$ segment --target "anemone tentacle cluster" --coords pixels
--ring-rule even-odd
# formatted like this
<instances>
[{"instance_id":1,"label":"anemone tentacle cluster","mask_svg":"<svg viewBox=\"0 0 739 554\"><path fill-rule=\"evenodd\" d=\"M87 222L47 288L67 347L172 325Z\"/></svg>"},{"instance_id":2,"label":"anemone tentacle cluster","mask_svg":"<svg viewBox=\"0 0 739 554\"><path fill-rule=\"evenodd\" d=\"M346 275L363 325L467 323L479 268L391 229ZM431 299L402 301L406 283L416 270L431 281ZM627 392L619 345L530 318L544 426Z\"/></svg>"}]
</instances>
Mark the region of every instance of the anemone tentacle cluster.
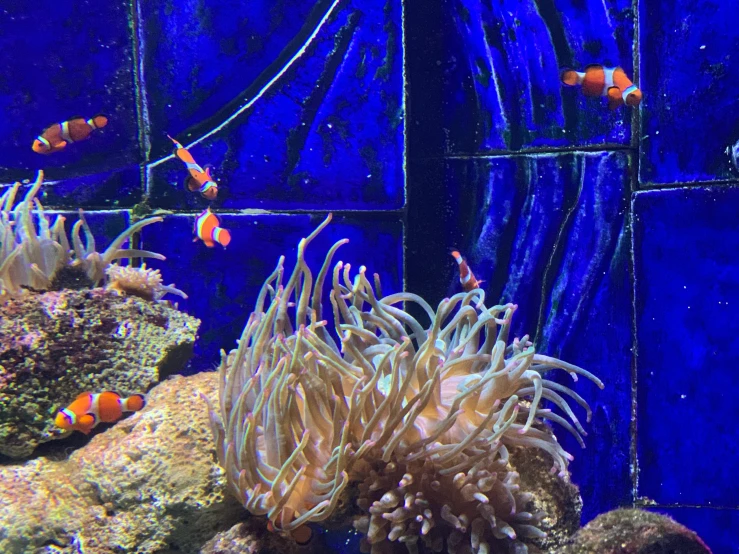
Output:
<instances>
[{"instance_id":1,"label":"anemone tentacle cluster","mask_svg":"<svg viewBox=\"0 0 739 554\"><path fill-rule=\"evenodd\" d=\"M109 267L117 260L129 258L150 258L165 260L164 256L153 252L132 248L121 248L126 241L145 226L162 221L162 217L152 217L135 223L115 238L104 252L97 252L94 238L86 221L82 210L79 211L79 219L71 229L71 242L65 231L65 217L58 214L53 224L45 213L44 208L37 196L43 183L43 172L39 171L38 177L20 203L14 204L21 184L17 182L0 197L0 298L23 293L23 289L48 290L53 287L55 280L66 270L82 273L89 286L97 286L104 278ZM164 292L175 292L175 288ZM84 231L84 243L81 235Z\"/></svg>"},{"instance_id":2,"label":"anemone tentacle cluster","mask_svg":"<svg viewBox=\"0 0 739 554\"><path fill-rule=\"evenodd\" d=\"M299 242L296 266L284 285L284 256L265 282L235 350L223 354L219 370L220 406L209 409L219 462L227 473L229 486L251 513L269 517L275 528L290 532L309 522L330 518L350 483L358 483L358 504L366 513L355 520L355 527L366 534L365 549L382 553L392 541L401 541L414 553L419 539L436 552L526 552L526 540L544 535L539 526L542 514L529 512L530 495L519 490L518 475L507 461L510 448L540 448L552 456L554 470L565 478L571 457L559 444L544 420L558 423L581 440L585 432L566 401L567 395L591 413L584 400L570 389L544 378L543 372L555 368L588 378L602 388L604 384L588 371L566 362L536 353L527 337L509 342L509 328L516 304L486 306L484 291L478 289L442 300L436 312L417 294L399 293L382 296L379 276L370 281L363 266L352 277L350 264L331 263L344 239L333 244L315 280L305 261L305 248L330 221L331 215L311 234ZM324 283L331 278L329 300L337 341L333 337L324 318ZM405 303L416 303L430 320L426 327L403 309ZM544 398L563 410L566 418L540 406Z\"/></svg>"}]
</instances>

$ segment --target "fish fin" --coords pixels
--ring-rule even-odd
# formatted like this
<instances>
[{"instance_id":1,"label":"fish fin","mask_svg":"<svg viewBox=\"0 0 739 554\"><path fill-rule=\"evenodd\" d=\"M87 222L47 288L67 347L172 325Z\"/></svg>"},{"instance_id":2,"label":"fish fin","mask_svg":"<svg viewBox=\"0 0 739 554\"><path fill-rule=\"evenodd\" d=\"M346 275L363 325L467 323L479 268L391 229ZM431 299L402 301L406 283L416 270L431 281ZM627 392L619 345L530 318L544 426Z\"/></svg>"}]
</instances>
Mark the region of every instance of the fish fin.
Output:
<instances>
[{"instance_id":1,"label":"fish fin","mask_svg":"<svg viewBox=\"0 0 739 554\"><path fill-rule=\"evenodd\" d=\"M68 141L61 140L60 142L53 145L52 148L57 149L62 149L66 147L68 143L66 142Z\"/></svg>"},{"instance_id":2,"label":"fish fin","mask_svg":"<svg viewBox=\"0 0 739 554\"><path fill-rule=\"evenodd\" d=\"M77 424L87 427L88 426L95 426L97 423L97 417L92 413L89 412L77 418Z\"/></svg>"},{"instance_id":3,"label":"fish fin","mask_svg":"<svg viewBox=\"0 0 739 554\"><path fill-rule=\"evenodd\" d=\"M608 106L610 110L615 110L621 105L622 101L620 89L618 87L612 86L607 90L608 102Z\"/></svg>"},{"instance_id":4,"label":"fish fin","mask_svg":"<svg viewBox=\"0 0 739 554\"><path fill-rule=\"evenodd\" d=\"M185 178L184 183L185 189L190 192L196 192L200 187L196 180L194 179L192 175L189 175Z\"/></svg>"},{"instance_id":5,"label":"fish fin","mask_svg":"<svg viewBox=\"0 0 739 554\"><path fill-rule=\"evenodd\" d=\"M576 86L578 83L578 78L577 71L567 68L560 71L560 78L563 84L570 86Z\"/></svg>"}]
</instances>

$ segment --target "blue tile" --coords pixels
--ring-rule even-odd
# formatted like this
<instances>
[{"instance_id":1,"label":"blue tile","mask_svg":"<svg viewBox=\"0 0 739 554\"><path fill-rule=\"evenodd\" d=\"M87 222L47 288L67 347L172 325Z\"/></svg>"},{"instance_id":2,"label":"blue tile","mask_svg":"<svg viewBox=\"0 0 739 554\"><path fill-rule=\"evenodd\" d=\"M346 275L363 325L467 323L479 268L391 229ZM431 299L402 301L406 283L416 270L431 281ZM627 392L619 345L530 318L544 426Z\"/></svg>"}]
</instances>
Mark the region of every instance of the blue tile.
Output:
<instances>
[{"instance_id":1,"label":"blue tile","mask_svg":"<svg viewBox=\"0 0 739 554\"><path fill-rule=\"evenodd\" d=\"M44 206L54 208L100 208L111 209L132 207L142 199L143 188L141 170L137 165L119 170L73 177L56 181L45 178L39 197ZM25 178L20 182L29 183L35 181L35 173L32 178ZM21 195L29 188L24 185L21 189ZM5 187L10 183L0 186Z\"/></svg>"},{"instance_id":2,"label":"blue tile","mask_svg":"<svg viewBox=\"0 0 739 554\"><path fill-rule=\"evenodd\" d=\"M739 232L735 210L739 202L739 188L715 187L642 192L637 194L633 203L637 342L637 370L639 494L662 504L682 504L736 507L739 489L735 468L739 466L739 452L735 438L739 409L731 394L739 385L739 375L734 369L739 342L736 330L736 308L739 304L739 257Z\"/></svg>"},{"instance_id":3,"label":"blue tile","mask_svg":"<svg viewBox=\"0 0 739 554\"><path fill-rule=\"evenodd\" d=\"M29 170L46 169L51 180L112 170L139 161L139 151L132 54L133 44L129 29L130 6L128 2L59 2L51 4L38 2L6 4L0 17L5 30L0 38L0 51L5 53L0 58L0 181L23 179ZM46 126L78 115L89 117L101 112L110 118L108 126L93 133L89 140L71 146L66 150L46 156L31 151L32 142Z\"/></svg>"},{"instance_id":4,"label":"blue tile","mask_svg":"<svg viewBox=\"0 0 739 554\"><path fill-rule=\"evenodd\" d=\"M697 533L714 554L739 554L739 536L736 531L739 527L739 510L686 507L658 507L648 509L668 516Z\"/></svg>"},{"instance_id":5,"label":"blue tile","mask_svg":"<svg viewBox=\"0 0 739 554\"><path fill-rule=\"evenodd\" d=\"M563 89L560 80L560 69L566 67L580 69L591 63L622 66L631 76L633 24L631 0L615 0L607 4L598 0L569 0L555 3L550 0L503 0L499 2L481 2L474 0L444 1L439 23L443 29L443 51L437 52L437 70L411 73L422 81L411 81L411 110L416 98L426 95L426 84L434 88L433 80L442 81L443 93L435 98L440 104L436 110L421 98L424 115L411 111L412 122L428 113L433 123L410 128L431 137L430 147L418 146L414 152L435 156L434 146L441 146L447 154L472 154L486 151L610 143L629 144L631 110L622 108L611 113L603 99L585 98L578 89ZM423 38L410 43L419 50L424 45ZM438 41L438 36L432 33L427 41ZM433 137L444 130L444 140Z\"/></svg>"},{"instance_id":6,"label":"blue tile","mask_svg":"<svg viewBox=\"0 0 739 554\"><path fill-rule=\"evenodd\" d=\"M152 136L153 156L167 155L172 148L164 133L176 135L207 121L226 109L264 73L274 72L291 52L295 52L310 33L329 3L317 0L260 0L247 3L237 1L209 2L202 0L188 0L177 2L169 0L163 2L141 2L141 15L146 93Z\"/></svg>"},{"instance_id":7,"label":"blue tile","mask_svg":"<svg viewBox=\"0 0 739 554\"><path fill-rule=\"evenodd\" d=\"M739 149L739 132L734 115L739 113L739 74L736 70L736 53L739 48L739 28L736 24L739 13L735 2L714 0L656 0L640 3L640 60L643 91L640 180L649 183L667 183L739 178L738 160L732 162L730 154L733 146Z\"/></svg>"},{"instance_id":8,"label":"blue tile","mask_svg":"<svg viewBox=\"0 0 739 554\"><path fill-rule=\"evenodd\" d=\"M233 349L253 308L256 297L264 281L273 270L280 255L286 255L285 266L290 273L294 264L298 241L312 231L320 220L307 215L251 215L218 213L222 226L231 231L232 241L228 248L207 248L200 242L192 243L192 228L196 216L175 215L167 217L162 224L145 228L141 233L144 248L166 255L167 260L162 262L153 261L148 264L161 270L167 284L173 282L190 296L188 300L176 299L180 307L203 321L196 344L192 368L198 372L220 362L219 351ZM369 273L380 273L385 294L403 290L402 224L398 219L367 215L348 218L335 216L333 221L309 247L306 257L315 275L319 270L327 250L338 239L348 237L351 242L340 249L335 259L351 263L355 269L364 263Z\"/></svg>"},{"instance_id":9,"label":"blue tile","mask_svg":"<svg viewBox=\"0 0 739 554\"><path fill-rule=\"evenodd\" d=\"M219 183L219 197L214 205L227 209L394 209L402 206L404 193L403 154L401 6L399 1L354 0L336 4L332 16L317 22L315 35L308 38L304 54L286 62L284 66L273 69L278 78L257 91L249 89L241 99L242 108L233 118L212 119L190 150L200 164L214 164L214 176ZM171 209L200 207L202 200L182 191L183 166L177 159L150 167L152 200L156 206ZM191 139L180 137L186 146Z\"/></svg>"},{"instance_id":10,"label":"blue tile","mask_svg":"<svg viewBox=\"0 0 739 554\"><path fill-rule=\"evenodd\" d=\"M538 350L590 369L608 385L604 392L585 380L573 387L591 403L595 416L583 451L560 430L558 434L576 458L573 468L573 480L581 485L585 503L585 517L630 502L629 449L631 353L631 291L629 286L627 213L629 193L628 155L621 153L593 153L526 156L411 163L409 170L411 181L407 246L408 266L407 288L435 304L443 297L459 290L457 270L448 250L456 246L466 255L476 276L483 280L489 303L514 301L519 305L512 328L515 335L532 334ZM551 375L562 382L572 387L569 377ZM456 193L464 183L464 194Z\"/></svg>"}]
</instances>

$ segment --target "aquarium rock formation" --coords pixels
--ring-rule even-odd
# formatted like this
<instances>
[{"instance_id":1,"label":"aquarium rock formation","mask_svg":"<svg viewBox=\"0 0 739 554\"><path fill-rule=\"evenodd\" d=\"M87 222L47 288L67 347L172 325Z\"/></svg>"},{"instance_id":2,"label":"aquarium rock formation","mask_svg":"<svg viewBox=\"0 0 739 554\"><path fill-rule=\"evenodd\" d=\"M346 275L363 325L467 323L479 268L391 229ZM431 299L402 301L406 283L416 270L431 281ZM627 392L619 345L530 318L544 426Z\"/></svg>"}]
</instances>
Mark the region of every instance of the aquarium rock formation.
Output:
<instances>
[{"instance_id":1,"label":"aquarium rock formation","mask_svg":"<svg viewBox=\"0 0 739 554\"><path fill-rule=\"evenodd\" d=\"M705 545L698 535L665 515L637 509L619 509L598 516L577 533L557 554L658 554L662 553L679 554L711 554L711 550Z\"/></svg>"},{"instance_id":2,"label":"aquarium rock formation","mask_svg":"<svg viewBox=\"0 0 739 554\"><path fill-rule=\"evenodd\" d=\"M54 415L81 392L113 390L125 395L144 392L164 374L179 371L189 359L200 322L159 300L168 292L187 297L172 285L163 286L160 273L146 268L122 267L113 262L124 258L141 257L164 259L160 254L122 246L142 227L161 221L158 217L139 221L115 238L104 252L97 252L95 241L82 213L68 237L63 216L58 216L52 224L37 196L43 182L43 172L16 206L19 182L0 196L0 454L17 458L30 454L37 445L59 435L53 424ZM91 288L102 284L107 275L107 289Z\"/></svg>"},{"instance_id":3,"label":"aquarium rock formation","mask_svg":"<svg viewBox=\"0 0 739 554\"><path fill-rule=\"evenodd\" d=\"M123 296L113 291L98 288L79 291L69 290L27 294L10 298L0 305L0 454L17 458L29 455L37 445L59 436L62 431L54 427L54 416L81 392L112 390L125 396L136 393L144 393L164 375L176 372L183 368L191 356L200 321L177 310L165 303L154 303L135 297Z\"/></svg>"},{"instance_id":4,"label":"aquarium rock formation","mask_svg":"<svg viewBox=\"0 0 739 554\"><path fill-rule=\"evenodd\" d=\"M572 364L536 353L526 337L509 341L510 323L517 306L510 304L487 307L481 288L444 299L435 311L418 295L400 293L383 296L378 275L371 283L363 266L352 276L350 265L331 261L345 239L333 244L315 278L304 260L305 248L330 221L331 215L298 246L297 263L287 282L283 284L283 257L263 286L236 350L221 356L218 406L210 411L220 465L225 469L230 490L252 514L267 516L276 530L292 534L307 523L329 520L346 501L350 488L358 490L357 504L362 512L353 523L365 536L364 549L381 553L400 543L415 553L420 541L435 552L521 552L547 538L546 513L537 507L532 489L526 489L513 461L517 452L534 450L546 453L551 471L566 481L571 456L562 449L545 420L553 421L580 439L584 431L565 398L569 396L591 413L582 398L566 387L544 378L544 372L555 367L603 386L593 374ZM415 303L430 321L425 327L404 309L404 304ZM324 318L326 305L339 341L334 339ZM544 398L562 411L566 418L540 405ZM328 278L331 292L324 298L324 284Z\"/></svg>"},{"instance_id":5,"label":"aquarium rock formation","mask_svg":"<svg viewBox=\"0 0 739 554\"><path fill-rule=\"evenodd\" d=\"M81 554L112 554L124 552L151 554L171 550L194 554L220 530L226 530L245 515L242 507L226 493L225 475L214 462L215 456L207 412L203 409L198 392L216 398L217 382L213 372L187 377L176 376L163 382L150 391L145 409L122 420L64 459L43 457L14 465L0 465L0 553L19 554L54 547L54 551Z\"/></svg>"}]
</instances>

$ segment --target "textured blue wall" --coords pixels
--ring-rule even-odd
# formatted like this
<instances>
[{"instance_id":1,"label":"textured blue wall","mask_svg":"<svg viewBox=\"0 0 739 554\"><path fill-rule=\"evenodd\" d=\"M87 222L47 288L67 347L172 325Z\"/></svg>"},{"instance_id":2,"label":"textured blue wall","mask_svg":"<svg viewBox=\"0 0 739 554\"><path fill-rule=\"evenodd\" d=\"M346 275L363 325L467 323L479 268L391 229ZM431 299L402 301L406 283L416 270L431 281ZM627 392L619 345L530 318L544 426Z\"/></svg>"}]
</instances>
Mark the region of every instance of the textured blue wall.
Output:
<instances>
[{"instance_id":1,"label":"textured blue wall","mask_svg":"<svg viewBox=\"0 0 739 554\"><path fill-rule=\"evenodd\" d=\"M296 243L330 209L338 218L317 241L314 255L341 236L352 240L338 257L382 273L386 291L408 288L435 303L459 287L449 248L462 249L492 299L519 303L515 332L532 334L539 349L591 369L608 384L603 392L583 382L574 386L595 411L584 451L563 435L565 446L577 457L571 468L585 500L585 521L618 505L649 505L695 528L717 552L739 551L729 529L739 527L739 502L732 467L739 467L734 421L739 414L728 392L736 387L734 306L739 306L738 254L739 168L739 11L732 0L649 0L566 0L442 0L435 2L387 0L133 1L61 4L54 7L21 3L0 12L2 27L0 66L0 183L32 178L36 168L47 170L44 205L62 211L87 208L93 230L103 245L119 231L135 206L172 215L141 234L142 246L164 253L168 261L153 264L191 296L179 305L205 321L191 371L216 365L219 350L233 347L252 306L256 290L282 253L292 262ZM235 237L227 250L191 243L193 218L209 204L199 196L184 192L182 163L172 157L167 132L185 144L201 164L211 164L221 190L212 206ZM645 93L641 108L609 111L603 101L560 86L559 69L590 64L621 65ZM88 117L100 112L110 116L110 125L65 152L46 157L31 152L31 142L44 126L77 115ZM345 535L329 535L325 541L335 551L343 550Z\"/></svg>"}]
</instances>

